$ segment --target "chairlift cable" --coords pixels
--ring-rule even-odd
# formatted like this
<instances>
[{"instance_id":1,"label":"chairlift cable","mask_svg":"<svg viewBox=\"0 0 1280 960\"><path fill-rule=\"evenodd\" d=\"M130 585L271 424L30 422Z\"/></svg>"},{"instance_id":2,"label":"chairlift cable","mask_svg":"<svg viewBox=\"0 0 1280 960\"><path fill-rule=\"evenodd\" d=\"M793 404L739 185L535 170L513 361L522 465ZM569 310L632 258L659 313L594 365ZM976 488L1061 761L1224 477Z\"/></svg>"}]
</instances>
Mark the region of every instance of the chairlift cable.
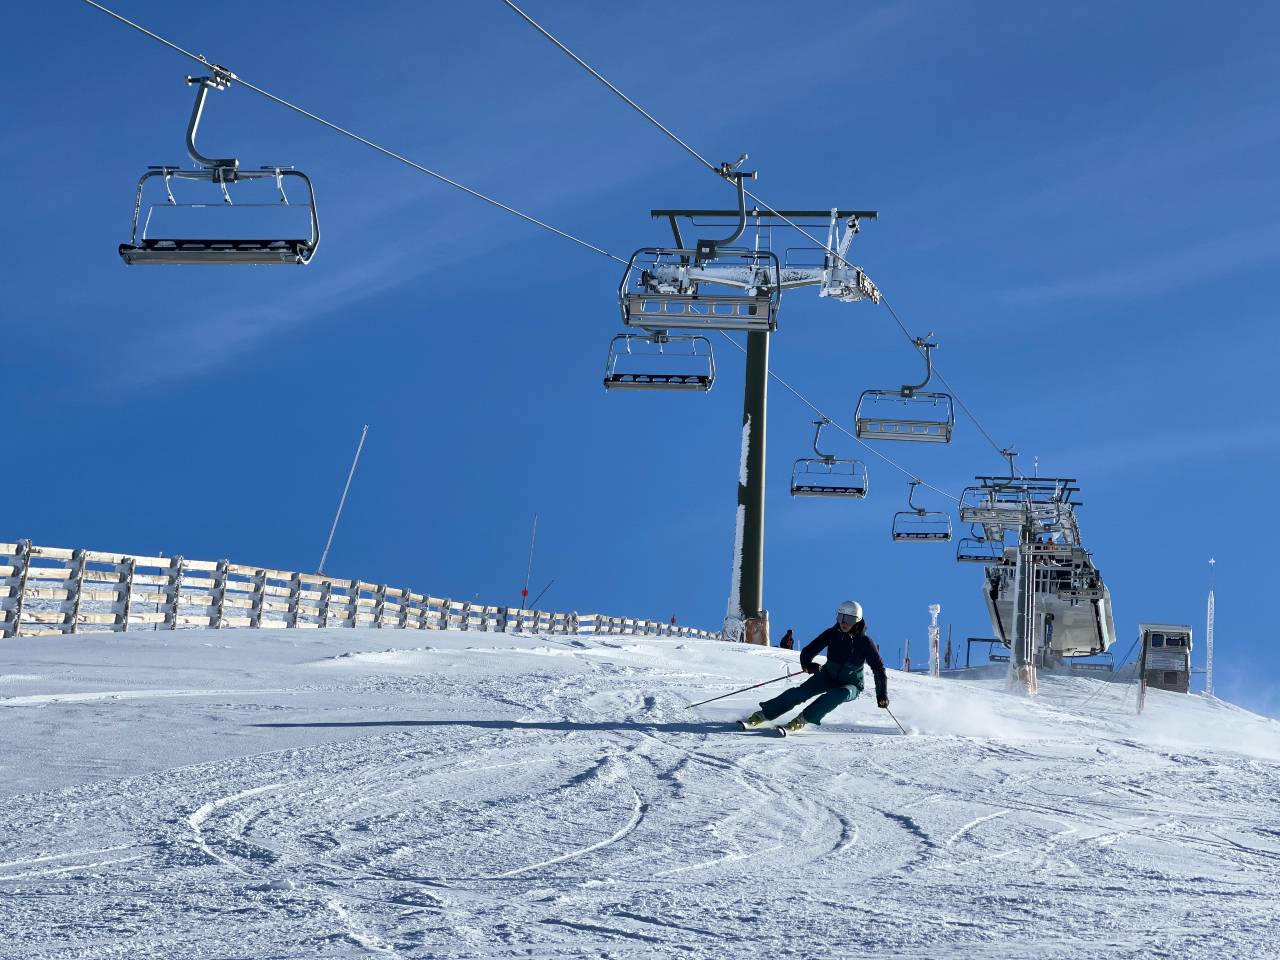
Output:
<instances>
[{"instance_id":1,"label":"chairlift cable","mask_svg":"<svg viewBox=\"0 0 1280 960\"><path fill-rule=\"evenodd\" d=\"M407 166L532 224L623 264L628 262L605 250L412 160L373 141L265 90L200 55L188 50L93 0L84 0L85 3L219 74L228 76L235 82L271 101L297 113Z\"/></svg>"},{"instance_id":2,"label":"chairlift cable","mask_svg":"<svg viewBox=\"0 0 1280 960\"><path fill-rule=\"evenodd\" d=\"M687 143L631 98L592 67L511 0L502 0L506 5L564 53L608 88L631 107L658 128L693 157L719 177L720 166L710 161Z\"/></svg>"},{"instance_id":3,"label":"chairlift cable","mask_svg":"<svg viewBox=\"0 0 1280 960\"><path fill-rule=\"evenodd\" d=\"M710 161L605 77L511 0L502 0L503 3L585 70L717 176L722 176L721 168ZM790 226L816 245L848 267L855 266L825 241L819 239L802 226L781 213L753 192L744 188L744 193L761 207ZM1000 456L1003 449L991 436L934 365L933 371L946 386L956 401ZM882 296L881 301L909 341L917 350L921 349L898 315Z\"/></svg>"},{"instance_id":4,"label":"chairlift cable","mask_svg":"<svg viewBox=\"0 0 1280 960\"><path fill-rule=\"evenodd\" d=\"M790 383L775 372L770 365L769 377L786 389L802 403L819 416L829 421L829 425L843 433L909 478L950 500L959 503L959 498L924 480L873 446L864 441L828 415ZM730 343L741 352L745 353L745 348L725 331L718 331Z\"/></svg>"}]
</instances>

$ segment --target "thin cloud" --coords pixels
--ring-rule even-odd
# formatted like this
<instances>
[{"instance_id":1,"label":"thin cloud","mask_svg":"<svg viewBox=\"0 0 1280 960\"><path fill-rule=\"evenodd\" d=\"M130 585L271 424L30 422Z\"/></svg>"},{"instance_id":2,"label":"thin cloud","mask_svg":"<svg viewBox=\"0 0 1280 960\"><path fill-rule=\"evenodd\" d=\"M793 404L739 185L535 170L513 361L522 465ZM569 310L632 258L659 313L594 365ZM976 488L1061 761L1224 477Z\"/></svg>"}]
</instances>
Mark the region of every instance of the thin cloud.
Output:
<instances>
[{"instance_id":1,"label":"thin cloud","mask_svg":"<svg viewBox=\"0 0 1280 960\"><path fill-rule=\"evenodd\" d=\"M1102 297L1120 299L1156 296L1280 259L1280 222L1262 226L1132 260L1123 265L1092 273L1064 278L1050 282L1007 290L996 295L1007 302L1023 304L1051 299Z\"/></svg>"},{"instance_id":2,"label":"thin cloud","mask_svg":"<svg viewBox=\"0 0 1280 960\"><path fill-rule=\"evenodd\" d=\"M1184 432L1154 436L1144 440L1128 440L1077 449L1053 456L1053 460L1070 465L1069 473L1075 476L1107 474L1140 466L1151 466L1177 462L1184 463L1194 459L1202 463L1206 458L1221 457L1257 451L1275 451L1280 443L1280 429L1270 425L1246 425L1227 430L1205 430L1195 433Z\"/></svg>"}]
</instances>

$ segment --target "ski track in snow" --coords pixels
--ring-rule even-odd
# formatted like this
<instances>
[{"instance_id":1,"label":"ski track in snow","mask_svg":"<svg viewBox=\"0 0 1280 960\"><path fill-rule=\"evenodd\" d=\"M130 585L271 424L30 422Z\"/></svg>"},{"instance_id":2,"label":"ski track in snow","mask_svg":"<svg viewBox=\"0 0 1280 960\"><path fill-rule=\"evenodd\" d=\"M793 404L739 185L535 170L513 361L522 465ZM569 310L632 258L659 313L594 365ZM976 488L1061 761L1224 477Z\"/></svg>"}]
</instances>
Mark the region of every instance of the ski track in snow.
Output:
<instances>
[{"instance_id":1,"label":"ski track in snow","mask_svg":"<svg viewBox=\"0 0 1280 960\"><path fill-rule=\"evenodd\" d=\"M0 652L0 676L7 678L0 767L44 788L7 794L0 808L0 955L6 960L85 960L100 957L616 958L870 955L919 958L1259 957L1273 955L1280 898L1280 725L1203 698L1154 693L1141 720L1095 679L1046 677L1039 701L1015 699L993 684L890 675L895 710L914 733L901 737L864 698L837 709L823 730L784 739L731 728L770 687L690 711L687 702L782 674L795 654L729 644L633 638L548 638L433 631L429 647L410 634L368 630L218 633L218 648L130 634L103 650L73 636ZM126 674L130 689L97 694Z\"/></svg>"}]
</instances>

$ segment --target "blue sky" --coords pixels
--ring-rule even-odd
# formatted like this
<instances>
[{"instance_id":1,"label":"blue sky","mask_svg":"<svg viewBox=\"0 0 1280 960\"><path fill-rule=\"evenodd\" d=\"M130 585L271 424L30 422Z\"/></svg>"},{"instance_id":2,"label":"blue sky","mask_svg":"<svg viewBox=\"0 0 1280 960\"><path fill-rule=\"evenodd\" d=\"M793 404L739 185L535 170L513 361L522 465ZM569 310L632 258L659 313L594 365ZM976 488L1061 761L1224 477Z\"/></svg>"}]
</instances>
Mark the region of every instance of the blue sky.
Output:
<instances>
[{"instance_id":1,"label":"blue sky","mask_svg":"<svg viewBox=\"0 0 1280 960\"><path fill-rule=\"evenodd\" d=\"M3 365L10 459L0 483L9 511L0 538L314 569L361 424L371 424L364 457L328 567L332 573L493 602L514 601L522 580L531 514L541 514L533 590L556 578L544 605L720 624L729 584L743 370L733 350L719 350L721 378L709 396L606 396L599 384L608 339L617 331L618 266L432 181L240 89L211 96L201 144L249 164L295 163L315 180L325 239L307 269L140 269L120 264L135 182L148 164L182 161L189 62L76 2L25 5L7 16L2 158L8 171ZM1280 713L1271 682L1280 665L1270 604L1280 570L1261 519L1279 462L1273 281L1280 252L1280 195L1275 185L1278 12L1259 5L1210 16L1197 4L808 3L801 16L748 0L727 16L687 17L612 4L530 1L530 12L713 160L750 153L760 195L776 206L879 208L853 249L913 331L937 333L939 366L997 440L1082 483L1085 539L1113 590L1121 650L1144 619L1202 624L1208 557L1218 558L1218 691L1252 707ZM723 205L728 191L498 3L310 3L305 15L266 6L244 16L127 0L118 9L264 87L620 255L666 239L650 207ZM931 601L959 637L989 634L977 569L956 566L950 546L892 545L888 523L905 500L905 478L872 461L872 497L859 505L790 500L786 478L811 441L810 413L776 387L771 394L766 600L777 629L813 635L846 595L864 603L872 631L891 658L905 636L923 642ZM773 347L774 368L848 426L859 391L913 380L919 364L883 308L829 303L804 290L788 296ZM1001 462L963 418L950 447L886 451L931 482L953 491Z\"/></svg>"}]
</instances>

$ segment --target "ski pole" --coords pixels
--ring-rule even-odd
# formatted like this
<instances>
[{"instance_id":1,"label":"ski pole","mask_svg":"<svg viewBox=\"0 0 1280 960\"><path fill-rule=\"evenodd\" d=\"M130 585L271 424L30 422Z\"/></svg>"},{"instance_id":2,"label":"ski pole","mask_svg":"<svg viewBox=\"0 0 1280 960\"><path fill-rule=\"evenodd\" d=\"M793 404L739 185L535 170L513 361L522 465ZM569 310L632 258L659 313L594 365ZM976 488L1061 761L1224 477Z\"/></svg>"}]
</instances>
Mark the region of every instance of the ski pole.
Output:
<instances>
[{"instance_id":1,"label":"ski pole","mask_svg":"<svg viewBox=\"0 0 1280 960\"><path fill-rule=\"evenodd\" d=\"M902 727L901 723L897 720L896 716L891 712L887 706L885 708L886 710L904 735L908 732Z\"/></svg>"},{"instance_id":2,"label":"ski pole","mask_svg":"<svg viewBox=\"0 0 1280 960\"><path fill-rule=\"evenodd\" d=\"M688 705L689 709L698 706L754 689L797 675L804 671L790 672L781 677L766 681L699 702Z\"/></svg>"}]
</instances>

